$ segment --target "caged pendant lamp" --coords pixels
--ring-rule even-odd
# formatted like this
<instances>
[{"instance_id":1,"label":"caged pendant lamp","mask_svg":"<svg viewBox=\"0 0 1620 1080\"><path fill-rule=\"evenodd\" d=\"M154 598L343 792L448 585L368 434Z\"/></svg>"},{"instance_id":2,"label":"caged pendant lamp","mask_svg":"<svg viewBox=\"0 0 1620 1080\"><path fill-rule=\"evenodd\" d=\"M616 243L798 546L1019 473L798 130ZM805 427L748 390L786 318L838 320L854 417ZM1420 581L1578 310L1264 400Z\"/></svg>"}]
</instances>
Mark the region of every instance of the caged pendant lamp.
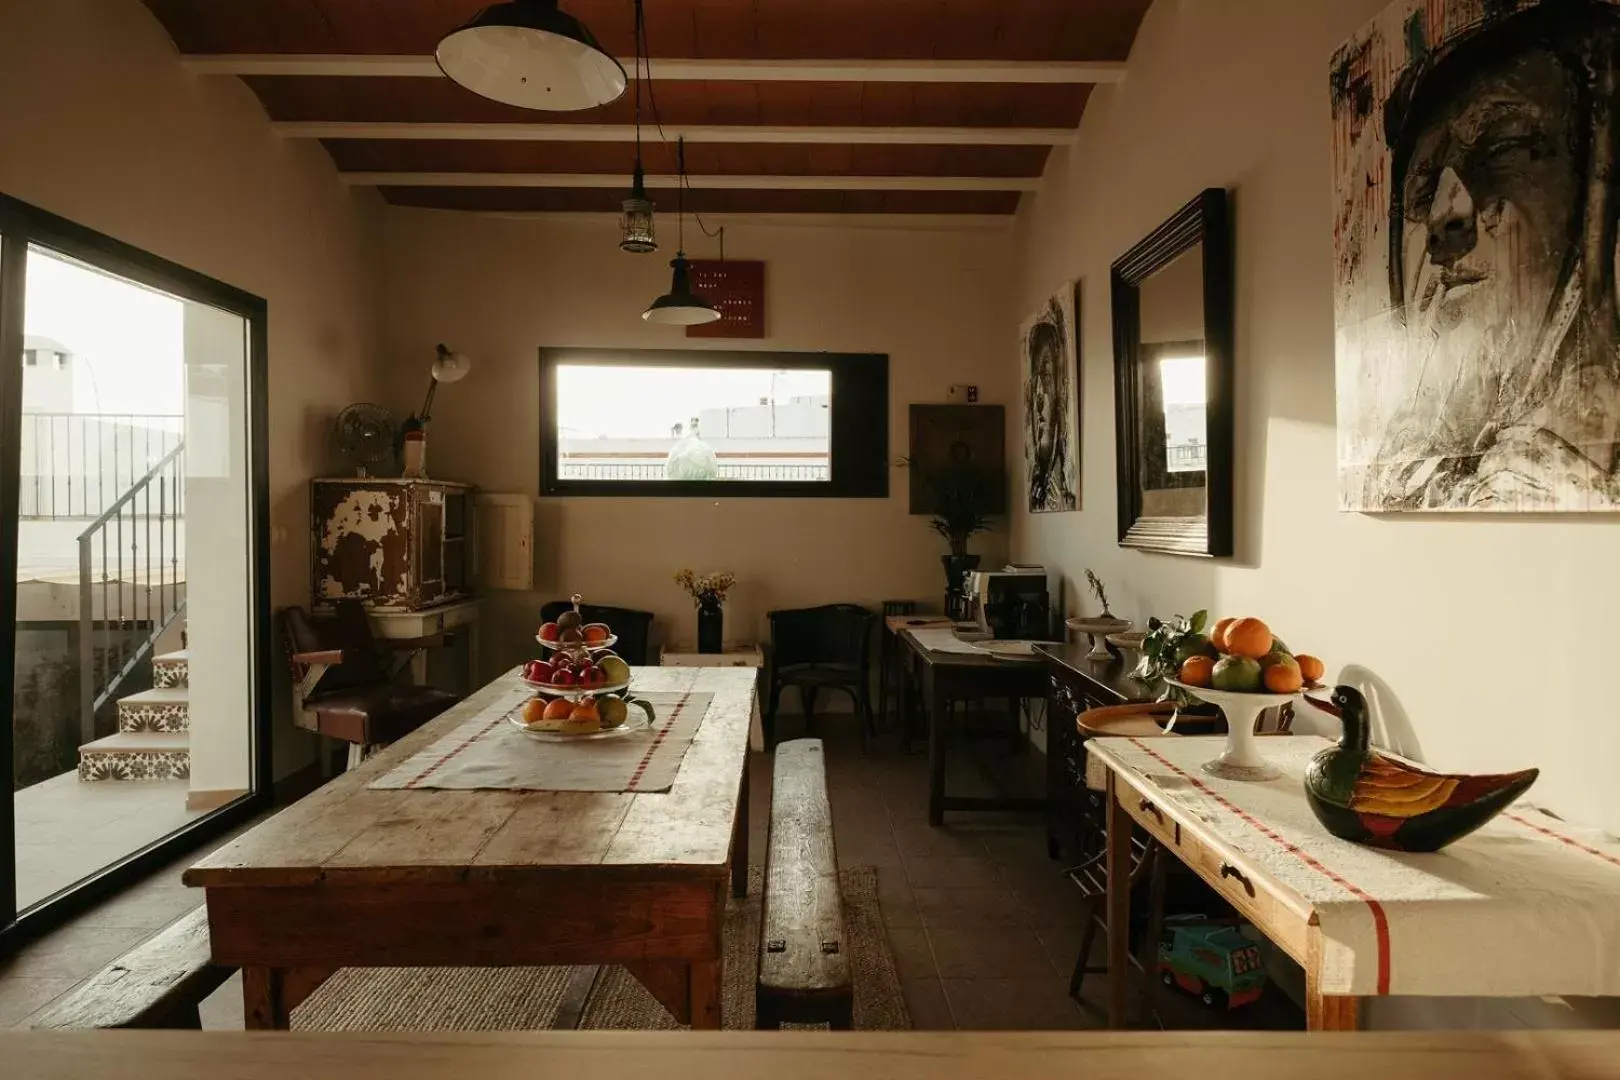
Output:
<instances>
[{"instance_id":1,"label":"caged pendant lamp","mask_svg":"<svg viewBox=\"0 0 1620 1080\"><path fill-rule=\"evenodd\" d=\"M657 248L654 213L654 205L647 197L641 147L641 99L644 52L643 45L645 32L642 0L635 0L635 99L634 104L635 162L632 187L629 197L622 201L620 249L628 253L641 254L656 252Z\"/></svg>"},{"instance_id":2,"label":"caged pendant lamp","mask_svg":"<svg viewBox=\"0 0 1620 1080\"><path fill-rule=\"evenodd\" d=\"M723 316L713 305L692 291L690 283L690 265L684 254L684 201L685 179L684 138L677 141L678 191L677 209L678 215L678 248L676 257L671 261L672 281L670 292L656 299L643 313L644 320L655 324L687 326L699 325L719 320Z\"/></svg>"},{"instance_id":3,"label":"caged pendant lamp","mask_svg":"<svg viewBox=\"0 0 1620 1080\"><path fill-rule=\"evenodd\" d=\"M563 112L587 109L611 103L623 95L627 86L626 73L617 59L605 52L585 25L559 8L557 0L510 0L487 7L469 22L441 38L434 57L443 73L459 85L485 98L526 109Z\"/></svg>"}]
</instances>

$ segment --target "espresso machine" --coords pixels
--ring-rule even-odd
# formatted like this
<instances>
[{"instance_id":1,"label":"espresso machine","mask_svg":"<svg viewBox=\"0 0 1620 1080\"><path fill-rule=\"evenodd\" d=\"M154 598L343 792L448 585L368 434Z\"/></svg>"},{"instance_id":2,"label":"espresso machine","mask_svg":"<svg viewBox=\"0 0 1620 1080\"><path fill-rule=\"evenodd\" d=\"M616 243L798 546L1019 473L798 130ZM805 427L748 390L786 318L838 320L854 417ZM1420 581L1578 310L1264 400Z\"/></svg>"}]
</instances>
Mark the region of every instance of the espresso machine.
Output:
<instances>
[{"instance_id":1,"label":"espresso machine","mask_svg":"<svg viewBox=\"0 0 1620 1080\"><path fill-rule=\"evenodd\" d=\"M1053 641L1050 599L1044 566L1010 566L999 572L972 572L967 576L966 597L971 619L977 626L978 636L1003 640Z\"/></svg>"}]
</instances>

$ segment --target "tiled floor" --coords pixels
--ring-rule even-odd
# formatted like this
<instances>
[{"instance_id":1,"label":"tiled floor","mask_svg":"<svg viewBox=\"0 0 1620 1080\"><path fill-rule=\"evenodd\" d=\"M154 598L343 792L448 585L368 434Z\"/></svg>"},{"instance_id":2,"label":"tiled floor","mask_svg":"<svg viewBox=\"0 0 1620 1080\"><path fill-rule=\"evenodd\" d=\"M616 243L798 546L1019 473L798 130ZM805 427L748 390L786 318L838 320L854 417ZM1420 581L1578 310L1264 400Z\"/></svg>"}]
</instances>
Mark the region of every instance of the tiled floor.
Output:
<instances>
[{"instance_id":1,"label":"tiled floor","mask_svg":"<svg viewBox=\"0 0 1620 1080\"><path fill-rule=\"evenodd\" d=\"M176 780L81 782L76 773L67 773L17 791L14 796L17 838L16 859L19 907L25 908L178 829L204 812L187 810L188 781Z\"/></svg>"},{"instance_id":2,"label":"tiled floor","mask_svg":"<svg viewBox=\"0 0 1620 1080\"><path fill-rule=\"evenodd\" d=\"M914 1024L918 1029L1061 1029L1100 1025L1100 1014L1071 1002L1065 988L1081 932L1073 891L1045 855L1044 828L1030 815L950 815L946 828L926 825L926 757L898 753L891 740L880 740L864 758L852 730L822 731L828 745L828 776L840 862L878 867L885 920ZM113 958L200 902L200 895L179 885L179 872L197 856L191 856L11 958L0 958L0 1026L21 1025ZM770 760L757 755L753 770L751 858L764 860ZM206 1027L241 1027L240 981L231 980L203 1006ZM952 764L949 787L956 794L991 794L982 774L966 759ZM790 738L797 727L784 717L783 735ZM1093 979L1087 997L1101 990L1100 980Z\"/></svg>"}]
</instances>

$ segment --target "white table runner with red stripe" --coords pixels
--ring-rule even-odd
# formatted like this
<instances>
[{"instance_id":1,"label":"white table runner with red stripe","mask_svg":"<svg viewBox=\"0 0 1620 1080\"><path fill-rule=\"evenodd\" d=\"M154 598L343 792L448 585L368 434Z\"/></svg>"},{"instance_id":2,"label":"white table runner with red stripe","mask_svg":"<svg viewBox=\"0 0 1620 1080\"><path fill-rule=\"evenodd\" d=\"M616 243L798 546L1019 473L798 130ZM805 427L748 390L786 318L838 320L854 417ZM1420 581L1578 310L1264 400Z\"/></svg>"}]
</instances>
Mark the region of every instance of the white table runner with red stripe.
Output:
<instances>
[{"instance_id":1,"label":"white table runner with red stripe","mask_svg":"<svg viewBox=\"0 0 1620 1080\"><path fill-rule=\"evenodd\" d=\"M676 691L637 693L654 706L655 720L651 728L612 738L563 742L534 740L509 722L507 716L532 694L515 678L510 692L498 694L489 706L370 784L373 789L409 789L628 792L662 792L671 789L685 756L713 700L713 694ZM631 706L632 722L645 715Z\"/></svg>"},{"instance_id":2,"label":"white table runner with red stripe","mask_svg":"<svg viewBox=\"0 0 1620 1080\"><path fill-rule=\"evenodd\" d=\"M1186 830L1238 866L1252 868L1304 901L1318 920L1323 943L1320 977L1321 992L1336 995L1428 995L1449 996L1620 995L1620 844L1613 836L1571 825L1524 803L1517 804L1484 828L1434 854L1388 852L1334 838L1316 819L1304 797L1303 775L1310 758L1329 743L1318 736L1262 739L1263 754L1284 773L1277 781L1250 783L1217 779L1201 769L1224 745L1221 737L1091 739L1085 748L1105 766L1149 793Z\"/></svg>"}]
</instances>

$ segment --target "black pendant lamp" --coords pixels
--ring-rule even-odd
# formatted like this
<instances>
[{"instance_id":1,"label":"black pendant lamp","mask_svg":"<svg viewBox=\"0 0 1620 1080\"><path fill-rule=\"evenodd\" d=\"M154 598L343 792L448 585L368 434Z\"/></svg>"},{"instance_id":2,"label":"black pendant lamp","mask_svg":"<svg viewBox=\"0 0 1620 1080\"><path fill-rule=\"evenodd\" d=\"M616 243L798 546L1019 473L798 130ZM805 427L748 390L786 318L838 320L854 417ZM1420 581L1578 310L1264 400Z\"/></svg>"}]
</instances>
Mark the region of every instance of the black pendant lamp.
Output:
<instances>
[{"instance_id":1,"label":"black pendant lamp","mask_svg":"<svg viewBox=\"0 0 1620 1080\"><path fill-rule=\"evenodd\" d=\"M641 98L644 28L642 0L635 0L635 55L636 73L634 122L635 126L635 162L631 194L622 202L620 250L631 253L642 254L655 252L657 248L653 203L647 198L641 149L640 110Z\"/></svg>"},{"instance_id":2,"label":"black pendant lamp","mask_svg":"<svg viewBox=\"0 0 1620 1080\"><path fill-rule=\"evenodd\" d=\"M557 0L511 0L489 6L462 27L446 35L438 44L435 57L444 75L476 94L509 105L543 111L577 111L611 103L624 94L628 82L622 65L606 52L583 24L558 8Z\"/></svg>"},{"instance_id":3,"label":"black pendant lamp","mask_svg":"<svg viewBox=\"0 0 1620 1080\"><path fill-rule=\"evenodd\" d=\"M684 254L684 199L685 181L684 138L677 141L678 190L678 249L676 257L671 261L672 281L670 292L656 299L643 313L643 318L649 322L664 325L688 326L705 324L719 320L723 316L714 306L692 291L690 283L690 265Z\"/></svg>"}]
</instances>

